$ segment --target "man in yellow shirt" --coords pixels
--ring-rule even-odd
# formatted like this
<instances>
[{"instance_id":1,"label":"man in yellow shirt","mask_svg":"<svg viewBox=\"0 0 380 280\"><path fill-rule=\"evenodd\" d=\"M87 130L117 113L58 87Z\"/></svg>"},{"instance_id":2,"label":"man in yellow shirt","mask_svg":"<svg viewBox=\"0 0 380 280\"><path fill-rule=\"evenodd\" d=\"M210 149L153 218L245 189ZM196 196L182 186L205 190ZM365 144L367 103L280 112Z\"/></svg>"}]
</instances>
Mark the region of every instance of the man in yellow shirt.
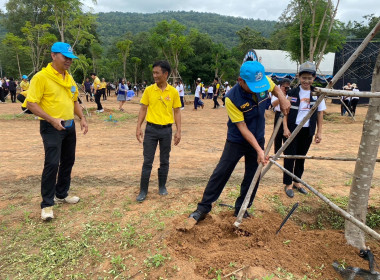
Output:
<instances>
[{"instance_id":1,"label":"man in yellow shirt","mask_svg":"<svg viewBox=\"0 0 380 280\"><path fill-rule=\"evenodd\" d=\"M103 95L103 100L107 100L106 93L106 88L107 84L104 77L103 79L102 77L102 81L100 86L102 97Z\"/></svg>"},{"instance_id":2,"label":"man in yellow shirt","mask_svg":"<svg viewBox=\"0 0 380 280\"><path fill-rule=\"evenodd\" d=\"M219 81L217 77L214 78L213 87L213 97L214 105L213 109L216 109L220 107L219 102L218 104L218 99L220 86Z\"/></svg>"},{"instance_id":3,"label":"man in yellow shirt","mask_svg":"<svg viewBox=\"0 0 380 280\"><path fill-rule=\"evenodd\" d=\"M29 87L28 77L25 75L23 75L22 78L22 80L20 84L21 92L22 93L23 91L27 91Z\"/></svg>"},{"instance_id":4,"label":"man in yellow shirt","mask_svg":"<svg viewBox=\"0 0 380 280\"><path fill-rule=\"evenodd\" d=\"M272 82L270 78L266 77L264 67L258 61L247 61L240 67L240 76L237 83L228 93L225 100L227 112L229 117L227 136L225 147L219 162L210 178L203 195L202 199L197 208L189 217L197 222L204 219L207 214L211 211L212 203L218 199L238 162L244 155L245 161L245 169L244 178L241 184L240 191L240 196L236 199L234 216L237 216L250 186L259 163L266 164L269 158L264 155L264 146L265 118L266 102L269 97L268 92L272 92L279 99L280 107L284 114L288 114L290 107L290 103L280 89ZM251 197L248 207L251 206L258 187L257 183ZM248 218L249 214L245 211L244 218Z\"/></svg>"},{"instance_id":5,"label":"man in yellow shirt","mask_svg":"<svg viewBox=\"0 0 380 280\"><path fill-rule=\"evenodd\" d=\"M50 220L54 218L53 209L54 202L60 203L64 202L72 204L79 202L79 196L68 196L71 178L71 172L75 159L76 135L74 117L74 113L79 117L81 129L85 135L88 130L87 123L80 106L78 102L78 90L75 82L72 76L67 71L71 65L73 58L78 58L74 55L70 45L62 42L55 42L51 48L51 53L52 61L32 78L26 99L27 108L40 119L40 133L43 140L45 155L45 162L41 181L42 207L41 216L42 220Z\"/></svg>"},{"instance_id":6,"label":"man in yellow shirt","mask_svg":"<svg viewBox=\"0 0 380 280\"><path fill-rule=\"evenodd\" d=\"M96 75L96 73L92 73L90 74L93 81L93 86L95 94L94 93L95 99L95 101L97 105L97 108L96 113L100 113L104 112L104 110L100 101L102 93L101 88L101 84L100 80Z\"/></svg>"},{"instance_id":7,"label":"man in yellow shirt","mask_svg":"<svg viewBox=\"0 0 380 280\"><path fill-rule=\"evenodd\" d=\"M172 129L172 125L175 120L176 128L177 129L174 138L174 145L178 145L181 138L181 117L180 110L181 104L178 91L166 82L172 68L167 61L158 61L153 64L153 77L156 83L146 88L140 101L141 105L139 113L136 131L136 136L138 141L143 144L143 148L144 162L142 168L140 187L140 192L136 200L140 202L144 201L147 195L151 171L155 153L158 142L160 149L160 168L158 169L159 195L167 195L166 184L169 168L169 158L171 149ZM144 137L141 126L146 116L147 123Z\"/></svg>"}]
</instances>

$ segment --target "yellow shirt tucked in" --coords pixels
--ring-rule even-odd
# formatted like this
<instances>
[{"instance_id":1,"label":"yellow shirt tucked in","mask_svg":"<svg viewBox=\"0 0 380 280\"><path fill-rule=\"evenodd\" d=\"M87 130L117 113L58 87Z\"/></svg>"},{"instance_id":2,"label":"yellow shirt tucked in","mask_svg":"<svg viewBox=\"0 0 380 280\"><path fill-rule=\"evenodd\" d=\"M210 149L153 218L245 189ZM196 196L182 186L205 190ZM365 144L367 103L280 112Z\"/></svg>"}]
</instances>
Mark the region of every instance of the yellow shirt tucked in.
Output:
<instances>
[{"instance_id":1,"label":"yellow shirt tucked in","mask_svg":"<svg viewBox=\"0 0 380 280\"><path fill-rule=\"evenodd\" d=\"M101 82L100 85L100 89L105 89L107 84L106 82Z\"/></svg>"},{"instance_id":2,"label":"yellow shirt tucked in","mask_svg":"<svg viewBox=\"0 0 380 280\"><path fill-rule=\"evenodd\" d=\"M30 85L28 81L26 81L22 80L20 84L20 87L22 90L23 91L29 90L28 89Z\"/></svg>"},{"instance_id":3,"label":"yellow shirt tucked in","mask_svg":"<svg viewBox=\"0 0 380 280\"><path fill-rule=\"evenodd\" d=\"M235 123L244 121L244 117L243 112L236 107L228 97L226 97L225 100L226 107L228 115L231 120L232 123ZM268 82L269 80L270 87L268 90L268 92L272 92L274 90L275 84L271 79L271 78L267 76Z\"/></svg>"},{"instance_id":4,"label":"yellow shirt tucked in","mask_svg":"<svg viewBox=\"0 0 380 280\"><path fill-rule=\"evenodd\" d=\"M174 123L173 108L180 108L181 104L179 94L177 90L172 86L168 84L163 92L156 84L151 85L146 88L140 101L140 103L148 106L146 120L151 123L162 125L170 124Z\"/></svg>"},{"instance_id":5,"label":"yellow shirt tucked in","mask_svg":"<svg viewBox=\"0 0 380 280\"><path fill-rule=\"evenodd\" d=\"M32 78L26 99L26 102L36 103L49 115L54 118L60 118L65 120L74 119L74 102L77 101L78 95L78 90L75 82L71 75L66 70L64 79L61 74L52 67L50 62L47 67L43 69Z\"/></svg>"},{"instance_id":6,"label":"yellow shirt tucked in","mask_svg":"<svg viewBox=\"0 0 380 280\"><path fill-rule=\"evenodd\" d=\"M96 75L93 83L93 86L95 91L99 89L102 89L100 88L101 84L100 80Z\"/></svg>"}]
</instances>

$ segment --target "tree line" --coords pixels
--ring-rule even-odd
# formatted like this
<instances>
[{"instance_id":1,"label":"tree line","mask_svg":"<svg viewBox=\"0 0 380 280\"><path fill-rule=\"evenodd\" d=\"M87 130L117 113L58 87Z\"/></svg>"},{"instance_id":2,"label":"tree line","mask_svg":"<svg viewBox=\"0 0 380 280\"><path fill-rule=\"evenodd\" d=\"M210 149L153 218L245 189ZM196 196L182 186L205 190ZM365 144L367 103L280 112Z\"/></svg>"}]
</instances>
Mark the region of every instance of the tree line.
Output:
<instances>
[{"instance_id":1,"label":"tree line","mask_svg":"<svg viewBox=\"0 0 380 280\"><path fill-rule=\"evenodd\" d=\"M111 82L123 77L134 83L140 83L146 80L152 83L151 66L154 61L160 59L167 59L173 67L172 79L182 78L185 83L192 84L198 77L207 82L218 76L223 80L232 81L236 79L243 56L248 49L281 49L290 51L292 59L300 62L306 59L315 60L324 53L338 50L347 39L360 38L380 19L372 15L364 16L365 22L349 22L345 24L334 19L334 8L328 0L319 0L319 5L313 10L308 1L292 0L277 22L238 18L208 13L186 12L165 12L153 14L124 13L116 12L95 14L84 11L82 0L9 0L6 4L6 13L1 14L1 24L0 33L2 37L0 61L2 75L18 77L25 73L30 77L49 62L50 46L55 41L64 41L71 44L79 58L72 63L71 71L77 81L81 82L91 71ZM299 33L301 23L304 27L303 34ZM303 49L299 48L302 40Z\"/></svg>"}]
</instances>

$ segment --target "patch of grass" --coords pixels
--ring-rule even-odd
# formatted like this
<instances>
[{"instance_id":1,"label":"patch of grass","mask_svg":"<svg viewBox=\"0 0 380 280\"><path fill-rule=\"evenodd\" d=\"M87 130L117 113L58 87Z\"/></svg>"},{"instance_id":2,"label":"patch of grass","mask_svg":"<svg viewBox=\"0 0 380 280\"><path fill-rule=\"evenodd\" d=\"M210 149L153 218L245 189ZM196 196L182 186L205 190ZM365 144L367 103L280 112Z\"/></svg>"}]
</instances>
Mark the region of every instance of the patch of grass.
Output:
<instances>
[{"instance_id":1,"label":"patch of grass","mask_svg":"<svg viewBox=\"0 0 380 280\"><path fill-rule=\"evenodd\" d=\"M114 276L116 276L120 274L124 271L126 270L126 266L124 263L124 258L118 255L114 257L112 257L110 262L112 266L112 268L107 272L110 274Z\"/></svg>"},{"instance_id":2,"label":"patch of grass","mask_svg":"<svg viewBox=\"0 0 380 280\"><path fill-rule=\"evenodd\" d=\"M288 272L284 269L279 267L275 273L275 276L279 278L280 279L297 280L305 280L310 279L305 275L301 278L298 277L289 272ZM272 278L268 278L268 279L272 279L273 277Z\"/></svg>"},{"instance_id":3,"label":"patch of grass","mask_svg":"<svg viewBox=\"0 0 380 280\"><path fill-rule=\"evenodd\" d=\"M16 229L9 230L5 233L8 238L7 245L2 248L2 253L0 256L0 263L5 265L2 272L2 276L6 276L10 279L17 275L22 275L23 279L63 279L67 271L77 266L81 258L89 253L89 246L80 240L76 240L56 232L54 227L43 224L38 224L31 226L23 226L22 230ZM25 215L27 216L29 220L29 215Z\"/></svg>"},{"instance_id":4,"label":"patch of grass","mask_svg":"<svg viewBox=\"0 0 380 280\"><path fill-rule=\"evenodd\" d=\"M366 223L369 227L374 228L379 228L380 226L380 209L377 209L373 207L370 207L367 214L366 219Z\"/></svg>"},{"instance_id":5,"label":"patch of grass","mask_svg":"<svg viewBox=\"0 0 380 280\"><path fill-rule=\"evenodd\" d=\"M171 259L169 254L165 255L167 256L158 253L152 256L149 256L148 258L144 260L144 262L147 268L157 268L163 265L166 261Z\"/></svg>"},{"instance_id":6,"label":"patch of grass","mask_svg":"<svg viewBox=\"0 0 380 280\"><path fill-rule=\"evenodd\" d=\"M267 199L274 205L275 209L280 215L285 216L291 208L284 205L283 204L279 196L280 195L275 195L271 196L267 196Z\"/></svg>"}]
</instances>

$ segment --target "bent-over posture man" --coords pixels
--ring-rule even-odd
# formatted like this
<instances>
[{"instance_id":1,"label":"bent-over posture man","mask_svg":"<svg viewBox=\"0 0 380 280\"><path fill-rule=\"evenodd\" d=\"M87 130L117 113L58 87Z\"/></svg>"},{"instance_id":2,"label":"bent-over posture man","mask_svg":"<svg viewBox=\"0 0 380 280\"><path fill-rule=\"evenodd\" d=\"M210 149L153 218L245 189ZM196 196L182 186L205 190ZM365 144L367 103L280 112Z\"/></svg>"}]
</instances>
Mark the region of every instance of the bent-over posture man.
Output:
<instances>
[{"instance_id":1,"label":"bent-over posture man","mask_svg":"<svg viewBox=\"0 0 380 280\"><path fill-rule=\"evenodd\" d=\"M166 183L169 169L169 158L171 149L172 129L172 125L175 120L177 130L174 137L174 146L179 144L181 137L181 117L180 110L181 104L178 91L166 82L172 68L167 61L158 61L153 64L153 72L154 84L146 88L140 101L141 105L139 113L136 131L136 136L138 141L143 143L143 148L144 162L142 168L140 187L140 192L136 199L139 202L144 201L147 196L150 176L155 153L158 142L160 149L160 168L158 168L159 195L167 195ZM146 116L147 123L144 137L141 126Z\"/></svg>"},{"instance_id":2,"label":"bent-over posture man","mask_svg":"<svg viewBox=\"0 0 380 280\"><path fill-rule=\"evenodd\" d=\"M87 123L80 106L78 102L78 90L75 82L73 78L67 71L71 65L73 58L78 58L74 55L70 45L62 42L55 42L51 48L51 55L52 61L32 78L26 99L28 109L40 118L40 133L43 141L45 153L45 159L41 182L42 207L41 216L42 220L50 220L54 218L53 209L54 202L63 202L74 204L79 201L79 197L75 196L69 196L68 193L70 188L71 174L75 159L76 137L74 117L74 113L79 117L81 129L85 135L88 130Z\"/></svg>"},{"instance_id":3,"label":"bent-over posture man","mask_svg":"<svg viewBox=\"0 0 380 280\"><path fill-rule=\"evenodd\" d=\"M264 75L265 71L263 66L258 61L247 61L240 67L240 76L237 83L228 93L225 100L227 111L229 118L228 124L227 138L223 152L219 162L210 178L203 194L202 200L198 204L197 210L190 214L189 218L193 218L197 222L204 219L207 213L211 211L212 205L219 197L231 175L236 165L243 156L245 157L245 171L244 178L241 184L240 194L235 203L235 217L239 212L253 178L259 163L267 164L268 160L264 155L265 110L269 91L279 98L281 107L284 114L288 113L290 107L290 103L280 89L269 78ZM257 182L249 203L248 207L251 206L257 190L259 182ZM246 210L243 217L248 219L249 215Z\"/></svg>"}]
</instances>

